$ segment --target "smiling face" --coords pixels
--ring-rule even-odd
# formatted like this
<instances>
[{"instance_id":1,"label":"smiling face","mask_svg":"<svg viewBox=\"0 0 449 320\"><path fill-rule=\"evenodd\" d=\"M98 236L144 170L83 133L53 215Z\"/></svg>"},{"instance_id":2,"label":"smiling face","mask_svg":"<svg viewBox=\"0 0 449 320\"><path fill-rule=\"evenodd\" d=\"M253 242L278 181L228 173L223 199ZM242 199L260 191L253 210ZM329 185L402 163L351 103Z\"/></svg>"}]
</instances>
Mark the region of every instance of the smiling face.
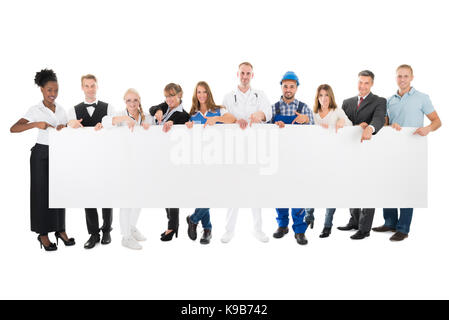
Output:
<instances>
[{"instance_id":1,"label":"smiling face","mask_svg":"<svg viewBox=\"0 0 449 320\"><path fill-rule=\"evenodd\" d=\"M207 91L204 87L199 85L197 88L196 92L196 96L200 104L201 105L202 105L206 104L208 97Z\"/></svg>"},{"instance_id":2,"label":"smiling face","mask_svg":"<svg viewBox=\"0 0 449 320\"><path fill-rule=\"evenodd\" d=\"M128 111L130 114L134 114L138 113L138 109L140 104L140 99L138 95L132 92L128 92L125 96L124 98L126 105L126 107Z\"/></svg>"},{"instance_id":3,"label":"smiling face","mask_svg":"<svg viewBox=\"0 0 449 320\"><path fill-rule=\"evenodd\" d=\"M370 92L373 85L373 79L369 76L359 76L358 85L359 96L363 97L367 96Z\"/></svg>"},{"instance_id":4,"label":"smiling face","mask_svg":"<svg viewBox=\"0 0 449 320\"><path fill-rule=\"evenodd\" d=\"M412 72L409 68L399 68L396 73L396 78L397 84L401 91L407 91L409 90L411 86L411 82L414 78Z\"/></svg>"},{"instance_id":5,"label":"smiling face","mask_svg":"<svg viewBox=\"0 0 449 320\"><path fill-rule=\"evenodd\" d=\"M326 109L329 108L330 103L330 99L329 95L327 91L323 89L321 89L319 93L318 99L320 104L322 108Z\"/></svg>"},{"instance_id":6,"label":"smiling face","mask_svg":"<svg viewBox=\"0 0 449 320\"><path fill-rule=\"evenodd\" d=\"M240 85L243 87L248 87L250 84L252 77L253 79L254 74L252 69L249 65L243 64L239 67L238 76L240 81Z\"/></svg>"},{"instance_id":7,"label":"smiling face","mask_svg":"<svg viewBox=\"0 0 449 320\"><path fill-rule=\"evenodd\" d=\"M82 82L82 89L85 95L85 97L88 102L92 102L96 100L97 86L97 84L95 80L93 79L83 79Z\"/></svg>"},{"instance_id":8,"label":"smiling face","mask_svg":"<svg viewBox=\"0 0 449 320\"><path fill-rule=\"evenodd\" d=\"M41 87L41 91L43 95L44 101L48 104L53 105L58 95L58 88L59 90L58 83L55 81L48 81L45 85L44 87Z\"/></svg>"},{"instance_id":9,"label":"smiling face","mask_svg":"<svg viewBox=\"0 0 449 320\"><path fill-rule=\"evenodd\" d=\"M297 82L293 80L284 80L282 83L282 91L284 99L289 100L290 100L294 99L297 89Z\"/></svg>"},{"instance_id":10,"label":"smiling face","mask_svg":"<svg viewBox=\"0 0 449 320\"><path fill-rule=\"evenodd\" d=\"M179 106L181 101L180 96L179 94L175 94L174 92L168 93L169 92L165 92L166 102L168 105L170 109L177 108L175 107Z\"/></svg>"}]
</instances>

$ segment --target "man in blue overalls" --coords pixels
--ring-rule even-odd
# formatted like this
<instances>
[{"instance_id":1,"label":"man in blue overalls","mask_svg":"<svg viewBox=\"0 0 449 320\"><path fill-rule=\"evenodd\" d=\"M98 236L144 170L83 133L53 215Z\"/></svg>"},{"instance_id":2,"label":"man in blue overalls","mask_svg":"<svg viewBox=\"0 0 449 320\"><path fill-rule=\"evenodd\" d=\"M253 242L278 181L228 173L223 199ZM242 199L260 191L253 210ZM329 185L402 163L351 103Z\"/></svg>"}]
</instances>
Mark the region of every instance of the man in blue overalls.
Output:
<instances>
[{"instance_id":1,"label":"man in blue overalls","mask_svg":"<svg viewBox=\"0 0 449 320\"><path fill-rule=\"evenodd\" d=\"M276 124L281 128L285 127L285 124L290 124L309 125L314 124L313 112L308 108L306 104L295 99L295 96L299 82L297 75L291 71L286 72L281 81L283 95L279 101L272 105L273 116L271 122ZM306 245L308 242L305 233L307 229L307 224L304 220L306 212L305 208L292 208L291 211L293 222L293 229L295 233L295 238L299 245ZM276 208L277 214L278 229L273 235L274 238L281 238L288 233L289 215L289 208Z\"/></svg>"}]
</instances>

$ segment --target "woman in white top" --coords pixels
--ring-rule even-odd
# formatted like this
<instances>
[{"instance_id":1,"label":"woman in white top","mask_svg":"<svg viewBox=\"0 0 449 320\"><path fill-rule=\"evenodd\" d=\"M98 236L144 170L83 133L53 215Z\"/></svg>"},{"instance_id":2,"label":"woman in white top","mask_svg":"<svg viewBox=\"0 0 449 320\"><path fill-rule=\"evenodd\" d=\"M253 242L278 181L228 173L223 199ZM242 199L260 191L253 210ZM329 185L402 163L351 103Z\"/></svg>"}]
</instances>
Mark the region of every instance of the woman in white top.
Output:
<instances>
[{"instance_id":1,"label":"woman in white top","mask_svg":"<svg viewBox=\"0 0 449 320\"><path fill-rule=\"evenodd\" d=\"M146 130L150 127L152 120L149 115L144 113L141 104L141 99L139 93L134 89L128 89L123 97L126 104L126 109L113 115L103 117L102 124L104 128L110 128L120 126L128 126L132 131L136 125L141 126ZM137 222L140 214L141 208L120 208L120 222L122 237L122 245L125 247L136 250L142 249L142 247L137 241L145 241L146 239L136 227Z\"/></svg>"},{"instance_id":2,"label":"woman in white top","mask_svg":"<svg viewBox=\"0 0 449 320\"><path fill-rule=\"evenodd\" d=\"M337 131L345 126L350 126L353 124L342 109L337 107L332 88L326 84L322 84L317 88L314 109L314 119L316 125L320 125L324 128L328 129L332 127ZM333 216L336 210L335 208L327 208L326 211L324 228L319 238L325 238L330 235L332 226ZM314 217L314 208L308 208L306 213L305 220L313 229Z\"/></svg>"},{"instance_id":3,"label":"woman in white top","mask_svg":"<svg viewBox=\"0 0 449 320\"><path fill-rule=\"evenodd\" d=\"M336 131L341 128L345 126L352 126L352 123L342 109L337 107L334 96L332 88L327 84L323 84L318 87L316 94L314 109L313 108L315 124L320 125L326 129L330 127L335 127Z\"/></svg>"},{"instance_id":4,"label":"woman in white top","mask_svg":"<svg viewBox=\"0 0 449 320\"><path fill-rule=\"evenodd\" d=\"M49 209L49 135L48 130L55 128L59 130L66 126L67 119L65 110L58 104L55 101L58 95L58 84L56 74L51 70L44 69L36 73L35 82L40 88L44 99L36 105L29 108L27 113L11 127L10 132L15 133L22 132L34 128L39 128L37 142L32 149L30 161L31 172L30 176L31 180L30 206L31 224L31 231L38 233L38 240L46 251L53 251L57 250L57 245L49 240L48 233L54 231L57 242L61 239L67 247L75 244L75 240L68 237L65 231L65 209L61 208L55 209Z\"/></svg>"}]
</instances>

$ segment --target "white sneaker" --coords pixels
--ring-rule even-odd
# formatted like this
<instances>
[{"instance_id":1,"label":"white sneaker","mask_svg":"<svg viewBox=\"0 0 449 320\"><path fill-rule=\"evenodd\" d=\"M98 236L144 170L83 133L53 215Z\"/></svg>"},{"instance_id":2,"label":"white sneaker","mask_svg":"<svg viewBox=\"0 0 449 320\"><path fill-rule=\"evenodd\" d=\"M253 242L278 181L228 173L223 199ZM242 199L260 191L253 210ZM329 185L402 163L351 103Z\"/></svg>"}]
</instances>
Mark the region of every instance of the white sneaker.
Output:
<instances>
[{"instance_id":1,"label":"white sneaker","mask_svg":"<svg viewBox=\"0 0 449 320\"><path fill-rule=\"evenodd\" d=\"M221 241L223 243L227 243L231 241L234 235L235 234L231 232L227 232L222 236Z\"/></svg>"},{"instance_id":2,"label":"white sneaker","mask_svg":"<svg viewBox=\"0 0 449 320\"><path fill-rule=\"evenodd\" d=\"M256 239L260 241L265 243L269 241L269 238L264 232L260 231L254 231L253 234Z\"/></svg>"},{"instance_id":3,"label":"white sneaker","mask_svg":"<svg viewBox=\"0 0 449 320\"><path fill-rule=\"evenodd\" d=\"M123 237L122 240L122 246L126 247L130 249L137 250L141 250L142 248L142 246L132 237Z\"/></svg>"},{"instance_id":4,"label":"white sneaker","mask_svg":"<svg viewBox=\"0 0 449 320\"><path fill-rule=\"evenodd\" d=\"M134 228L131 229L131 234L134 239L138 241L146 241L147 239L142 235L138 229L134 227Z\"/></svg>"}]
</instances>

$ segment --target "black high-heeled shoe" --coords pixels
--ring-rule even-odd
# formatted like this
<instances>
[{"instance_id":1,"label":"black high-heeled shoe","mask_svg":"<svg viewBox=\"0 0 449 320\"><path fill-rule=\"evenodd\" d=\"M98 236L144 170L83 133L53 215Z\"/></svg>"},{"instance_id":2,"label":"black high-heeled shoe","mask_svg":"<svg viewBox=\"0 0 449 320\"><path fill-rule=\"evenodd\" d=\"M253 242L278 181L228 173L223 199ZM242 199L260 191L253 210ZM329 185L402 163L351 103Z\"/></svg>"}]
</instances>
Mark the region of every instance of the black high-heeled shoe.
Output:
<instances>
[{"instance_id":1,"label":"black high-heeled shoe","mask_svg":"<svg viewBox=\"0 0 449 320\"><path fill-rule=\"evenodd\" d=\"M171 241L174 235L176 235L176 239L178 236L178 228L175 229L171 231L171 232L167 234L164 232L161 236L161 241Z\"/></svg>"},{"instance_id":2,"label":"black high-heeled shoe","mask_svg":"<svg viewBox=\"0 0 449 320\"><path fill-rule=\"evenodd\" d=\"M37 238L38 242L39 241L41 249L42 249L43 246L46 252L47 251L56 251L57 249L57 245L55 243L51 243L51 241L49 246L45 246L42 241L40 237L40 234Z\"/></svg>"},{"instance_id":3,"label":"black high-heeled shoe","mask_svg":"<svg viewBox=\"0 0 449 320\"><path fill-rule=\"evenodd\" d=\"M75 245L75 240L74 238L70 238L66 241L61 235L60 232L55 232L55 236L56 238L57 244L59 244L59 240L60 238L63 242L65 246L71 246Z\"/></svg>"}]
</instances>

